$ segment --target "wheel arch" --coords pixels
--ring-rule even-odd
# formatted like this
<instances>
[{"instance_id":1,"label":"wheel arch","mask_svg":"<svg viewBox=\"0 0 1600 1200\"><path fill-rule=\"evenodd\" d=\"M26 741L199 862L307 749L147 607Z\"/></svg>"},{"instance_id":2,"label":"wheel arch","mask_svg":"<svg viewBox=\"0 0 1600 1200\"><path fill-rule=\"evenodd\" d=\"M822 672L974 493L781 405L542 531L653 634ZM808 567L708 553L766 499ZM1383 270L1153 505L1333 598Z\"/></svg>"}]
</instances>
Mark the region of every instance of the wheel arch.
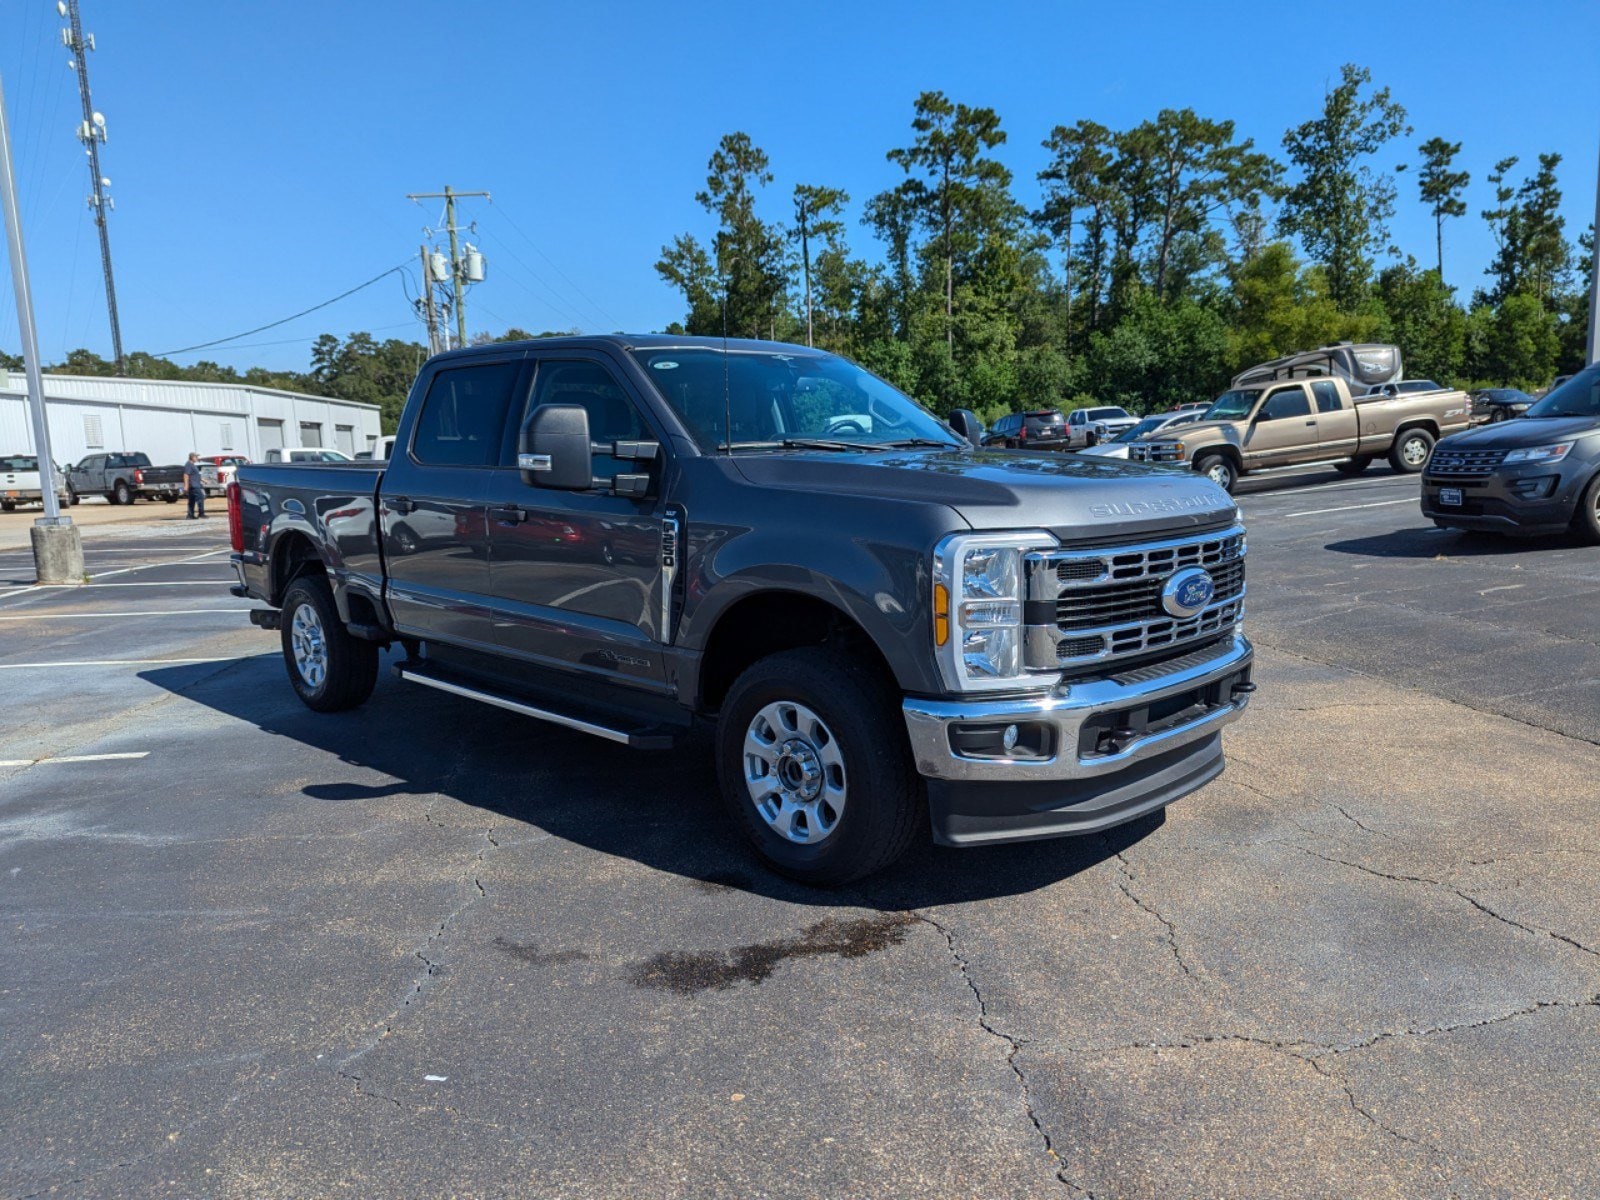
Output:
<instances>
[{"instance_id":1,"label":"wheel arch","mask_svg":"<svg viewBox=\"0 0 1600 1200\"><path fill-rule=\"evenodd\" d=\"M811 646L843 648L870 666L892 688L896 677L889 661L869 632L846 609L814 595L796 590L766 589L744 594L718 613L704 641L694 691L694 707L701 712L716 712L737 676L757 660L785 650Z\"/></svg>"}]
</instances>

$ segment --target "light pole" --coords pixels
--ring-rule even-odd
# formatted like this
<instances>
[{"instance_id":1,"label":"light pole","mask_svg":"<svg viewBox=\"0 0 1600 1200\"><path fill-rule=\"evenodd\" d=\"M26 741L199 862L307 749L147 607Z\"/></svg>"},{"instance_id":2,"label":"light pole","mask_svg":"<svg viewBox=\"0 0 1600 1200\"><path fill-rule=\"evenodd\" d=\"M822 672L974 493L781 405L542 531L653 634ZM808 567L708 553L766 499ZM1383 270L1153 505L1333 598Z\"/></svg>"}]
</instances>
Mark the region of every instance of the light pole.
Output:
<instances>
[{"instance_id":1,"label":"light pole","mask_svg":"<svg viewBox=\"0 0 1600 1200\"><path fill-rule=\"evenodd\" d=\"M38 583L80 582L85 571L80 532L71 519L60 513L57 489L57 475L50 446L40 361L15 180L11 141L3 89L0 83L0 205L4 219L27 382L29 406L45 514L34 523L31 534Z\"/></svg>"},{"instance_id":2,"label":"light pole","mask_svg":"<svg viewBox=\"0 0 1600 1200\"><path fill-rule=\"evenodd\" d=\"M1600 361L1600 162L1597 162L1597 181L1596 214L1594 229L1595 244L1591 248L1591 270L1587 356L1588 363L1593 364Z\"/></svg>"}]
</instances>

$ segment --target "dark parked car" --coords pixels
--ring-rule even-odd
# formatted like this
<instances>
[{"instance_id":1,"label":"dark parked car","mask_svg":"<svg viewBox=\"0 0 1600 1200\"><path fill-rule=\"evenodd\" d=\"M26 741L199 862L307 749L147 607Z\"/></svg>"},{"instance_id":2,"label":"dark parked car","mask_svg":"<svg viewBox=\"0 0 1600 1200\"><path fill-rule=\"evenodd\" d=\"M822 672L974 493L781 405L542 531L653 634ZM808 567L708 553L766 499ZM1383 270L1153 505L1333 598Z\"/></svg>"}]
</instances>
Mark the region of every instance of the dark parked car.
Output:
<instances>
[{"instance_id":1,"label":"dark parked car","mask_svg":"<svg viewBox=\"0 0 1600 1200\"><path fill-rule=\"evenodd\" d=\"M67 485L70 503L75 504L85 495L102 494L114 504L131 504L137 498L153 499L160 498L172 504L184 493L184 471L181 465L154 467L148 455L141 452L91 454L67 471Z\"/></svg>"},{"instance_id":2,"label":"dark parked car","mask_svg":"<svg viewBox=\"0 0 1600 1200\"><path fill-rule=\"evenodd\" d=\"M1422 475L1422 513L1443 527L1513 533L1547 533L1573 528L1592 543L1600 543L1600 367L1599 363L1584 370L1528 408L1522 419L1485 425L1439 440Z\"/></svg>"},{"instance_id":3,"label":"dark parked car","mask_svg":"<svg viewBox=\"0 0 1600 1200\"><path fill-rule=\"evenodd\" d=\"M1068 433L1065 415L1058 410L1046 409L1005 415L997 420L983 439L983 445L1019 449L1053 450L1067 448Z\"/></svg>"},{"instance_id":4,"label":"dark parked car","mask_svg":"<svg viewBox=\"0 0 1600 1200\"><path fill-rule=\"evenodd\" d=\"M1537 399L1531 395L1515 388L1488 388L1471 393L1473 420L1478 423L1491 423L1522 416Z\"/></svg>"},{"instance_id":5,"label":"dark parked car","mask_svg":"<svg viewBox=\"0 0 1600 1200\"><path fill-rule=\"evenodd\" d=\"M1167 805L1222 771L1221 728L1241 714L1251 692L1252 649L1240 630L1245 594L1245 536L1233 501L1205 479L1108 460L976 449L971 413L951 414L962 436L877 377L831 354L779 343L620 335L496 344L450 352L426 362L406 402L388 464L246 464L229 494L237 593L266 603L251 619L280 633L289 683L314 711L351 709L372 693L383 644L402 647L399 678L636 748L670 750L701 720L713 721L719 787L735 824L774 868L808 882L843 883L886 865L929 825L938 843L966 846L1101 831ZM441 732L424 719L390 732L412 740ZM517 741L506 762L541 760L539 744ZM410 534L421 518L438 539ZM659 760L646 774L683 769Z\"/></svg>"}]
</instances>

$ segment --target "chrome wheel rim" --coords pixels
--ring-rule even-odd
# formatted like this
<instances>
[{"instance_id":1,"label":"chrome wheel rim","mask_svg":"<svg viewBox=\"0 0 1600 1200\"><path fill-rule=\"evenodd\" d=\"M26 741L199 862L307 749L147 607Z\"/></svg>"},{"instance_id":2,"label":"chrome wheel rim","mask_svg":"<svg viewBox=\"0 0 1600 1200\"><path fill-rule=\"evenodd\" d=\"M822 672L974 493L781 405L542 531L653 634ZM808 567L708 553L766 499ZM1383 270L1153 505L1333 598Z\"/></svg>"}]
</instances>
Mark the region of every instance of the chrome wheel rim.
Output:
<instances>
[{"instance_id":1,"label":"chrome wheel rim","mask_svg":"<svg viewBox=\"0 0 1600 1200\"><path fill-rule=\"evenodd\" d=\"M310 604L302 604L297 608L291 621L291 648L296 669L303 682L311 689L319 688L327 676L327 647L322 624L316 611Z\"/></svg>"},{"instance_id":2,"label":"chrome wheel rim","mask_svg":"<svg viewBox=\"0 0 1600 1200\"><path fill-rule=\"evenodd\" d=\"M744 741L743 758L746 789L759 816L777 835L795 844L814 845L826 839L837 827L846 807L847 787L842 749L826 723L811 709L795 702L781 701L766 705L750 720Z\"/></svg>"},{"instance_id":3,"label":"chrome wheel rim","mask_svg":"<svg viewBox=\"0 0 1600 1200\"><path fill-rule=\"evenodd\" d=\"M1408 465L1417 466L1424 464L1428 456L1428 447L1424 439L1414 437L1407 440L1402 447L1402 458Z\"/></svg>"},{"instance_id":4,"label":"chrome wheel rim","mask_svg":"<svg viewBox=\"0 0 1600 1200\"><path fill-rule=\"evenodd\" d=\"M1207 472L1208 478L1217 485L1226 488L1228 484L1230 472L1227 466L1221 462L1210 467Z\"/></svg>"}]
</instances>

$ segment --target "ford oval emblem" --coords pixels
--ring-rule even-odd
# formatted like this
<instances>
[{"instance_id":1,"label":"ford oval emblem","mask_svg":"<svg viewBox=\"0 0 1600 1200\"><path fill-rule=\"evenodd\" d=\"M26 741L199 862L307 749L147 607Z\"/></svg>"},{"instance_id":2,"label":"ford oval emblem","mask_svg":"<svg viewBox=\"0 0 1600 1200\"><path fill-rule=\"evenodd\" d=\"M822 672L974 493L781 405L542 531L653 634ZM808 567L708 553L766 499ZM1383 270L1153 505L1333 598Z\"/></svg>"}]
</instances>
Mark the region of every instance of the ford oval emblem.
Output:
<instances>
[{"instance_id":1,"label":"ford oval emblem","mask_svg":"<svg viewBox=\"0 0 1600 1200\"><path fill-rule=\"evenodd\" d=\"M1177 572L1168 579L1162 589L1161 596L1162 606L1168 614L1181 618L1192 617L1206 607L1212 600L1215 594L1215 585L1210 575L1202 568L1189 568Z\"/></svg>"}]
</instances>

